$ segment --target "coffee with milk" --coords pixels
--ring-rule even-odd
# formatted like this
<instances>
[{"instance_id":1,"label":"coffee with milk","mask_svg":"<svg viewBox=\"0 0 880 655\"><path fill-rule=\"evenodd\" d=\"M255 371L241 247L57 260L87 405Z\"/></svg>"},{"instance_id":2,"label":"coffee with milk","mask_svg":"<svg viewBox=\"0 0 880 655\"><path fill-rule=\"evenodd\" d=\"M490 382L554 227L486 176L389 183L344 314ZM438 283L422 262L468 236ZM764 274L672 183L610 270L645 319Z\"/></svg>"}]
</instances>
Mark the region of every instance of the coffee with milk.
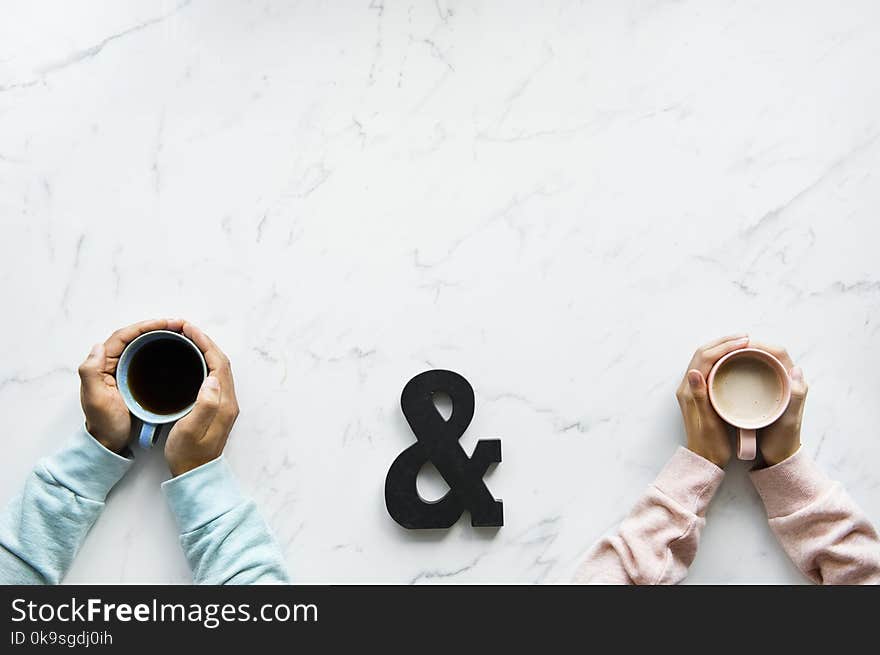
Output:
<instances>
[{"instance_id":1,"label":"coffee with milk","mask_svg":"<svg viewBox=\"0 0 880 655\"><path fill-rule=\"evenodd\" d=\"M745 356L730 359L721 366L716 373L714 381L714 400L721 413L729 418L733 424L740 425L762 424L771 419L777 413L784 396L784 385L778 371L762 358Z\"/></svg>"}]
</instances>

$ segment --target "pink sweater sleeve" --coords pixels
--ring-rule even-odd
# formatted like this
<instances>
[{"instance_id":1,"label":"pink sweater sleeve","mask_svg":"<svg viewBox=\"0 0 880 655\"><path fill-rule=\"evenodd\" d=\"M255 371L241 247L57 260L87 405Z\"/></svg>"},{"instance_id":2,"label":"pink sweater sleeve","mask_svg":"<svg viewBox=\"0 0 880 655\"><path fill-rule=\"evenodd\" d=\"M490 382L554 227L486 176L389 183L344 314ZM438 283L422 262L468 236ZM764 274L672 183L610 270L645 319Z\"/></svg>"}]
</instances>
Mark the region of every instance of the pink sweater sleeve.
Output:
<instances>
[{"instance_id":1,"label":"pink sweater sleeve","mask_svg":"<svg viewBox=\"0 0 880 655\"><path fill-rule=\"evenodd\" d=\"M712 463L689 450L680 447L619 527L616 533L602 539L591 548L575 576L574 582L601 584L672 584L683 580L697 550L701 531L705 523L704 513L723 478L724 472Z\"/></svg>"},{"instance_id":2,"label":"pink sweater sleeve","mask_svg":"<svg viewBox=\"0 0 880 655\"><path fill-rule=\"evenodd\" d=\"M827 584L880 584L880 543L877 532L860 509L839 484L826 477L807 454L800 450L788 459L774 466L751 472L752 480L765 505L770 525L786 552L803 573L816 583Z\"/></svg>"}]
</instances>

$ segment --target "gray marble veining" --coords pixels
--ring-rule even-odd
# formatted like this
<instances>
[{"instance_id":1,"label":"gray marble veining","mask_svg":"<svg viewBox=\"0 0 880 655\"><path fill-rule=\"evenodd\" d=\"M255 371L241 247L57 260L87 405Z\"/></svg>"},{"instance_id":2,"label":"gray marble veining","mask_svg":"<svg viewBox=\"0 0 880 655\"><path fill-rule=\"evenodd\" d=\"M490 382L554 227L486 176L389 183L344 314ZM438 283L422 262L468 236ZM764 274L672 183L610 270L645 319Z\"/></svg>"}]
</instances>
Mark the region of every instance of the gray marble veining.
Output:
<instances>
[{"instance_id":1,"label":"gray marble veining","mask_svg":"<svg viewBox=\"0 0 880 655\"><path fill-rule=\"evenodd\" d=\"M227 450L232 466L273 525L299 582L553 582L566 580L589 545L618 522L684 437L673 393L693 349L706 339L738 329L788 346L810 381L804 445L880 524L879 441L880 275L877 264L880 151L880 7L868 0L837 3L686 2L223 2L155 1L90 6L13 2L0 21L0 263L2 306L0 397L5 452L0 499L10 498L34 463L80 422L76 367L91 345L119 325L155 315L182 315L204 327L233 360L242 413ZM506 525L498 531L474 530L465 519L443 534L406 532L385 514L381 488L391 460L413 440L397 403L405 381L430 366L465 374L476 390L476 416L462 442L469 453L478 438L502 437L504 460L486 479L504 501ZM190 577L158 485L168 475L158 452L152 452L120 483L67 579L71 582L187 582ZM734 462L711 510L690 582L801 582L775 542L743 464ZM428 470L420 484L426 495L442 495L442 481Z\"/></svg>"}]
</instances>

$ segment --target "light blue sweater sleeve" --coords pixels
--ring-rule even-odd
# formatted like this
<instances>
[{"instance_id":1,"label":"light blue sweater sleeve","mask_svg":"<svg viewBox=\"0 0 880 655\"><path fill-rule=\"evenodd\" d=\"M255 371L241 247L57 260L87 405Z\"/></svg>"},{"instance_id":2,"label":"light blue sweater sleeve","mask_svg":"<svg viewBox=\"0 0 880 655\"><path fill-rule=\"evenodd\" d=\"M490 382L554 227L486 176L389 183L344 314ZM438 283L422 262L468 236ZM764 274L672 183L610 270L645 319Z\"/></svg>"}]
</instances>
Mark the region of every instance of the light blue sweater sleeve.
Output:
<instances>
[{"instance_id":1,"label":"light blue sweater sleeve","mask_svg":"<svg viewBox=\"0 0 880 655\"><path fill-rule=\"evenodd\" d=\"M162 487L180 530L180 541L193 574L193 582L200 584L275 584L289 583L289 577L282 553L268 526L259 514L254 502L244 497L223 455L216 459L163 483Z\"/></svg>"},{"instance_id":2,"label":"light blue sweater sleeve","mask_svg":"<svg viewBox=\"0 0 880 655\"><path fill-rule=\"evenodd\" d=\"M39 462L27 479L22 492L12 499L0 517L0 584L57 584L66 573L86 536L102 510L109 492L134 462L106 449L81 428L63 449Z\"/></svg>"},{"instance_id":3,"label":"light blue sweater sleeve","mask_svg":"<svg viewBox=\"0 0 880 655\"><path fill-rule=\"evenodd\" d=\"M27 479L22 492L12 499L0 517L0 584L58 584L65 575L87 534L103 509L107 495L133 464L133 460L116 454L106 449L81 428L64 448L39 462ZM280 548L253 503L242 495L223 456L162 484L181 533L180 539L196 583L219 584L287 583L288 576Z\"/></svg>"}]
</instances>

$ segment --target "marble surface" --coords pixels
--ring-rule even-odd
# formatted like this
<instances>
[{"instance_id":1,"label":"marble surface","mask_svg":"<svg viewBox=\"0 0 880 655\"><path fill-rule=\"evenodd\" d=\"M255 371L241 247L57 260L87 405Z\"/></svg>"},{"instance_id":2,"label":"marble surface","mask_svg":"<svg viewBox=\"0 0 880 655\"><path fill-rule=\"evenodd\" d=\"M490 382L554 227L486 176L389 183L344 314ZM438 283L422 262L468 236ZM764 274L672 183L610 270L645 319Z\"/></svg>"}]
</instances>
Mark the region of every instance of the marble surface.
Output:
<instances>
[{"instance_id":1,"label":"marble surface","mask_svg":"<svg viewBox=\"0 0 880 655\"><path fill-rule=\"evenodd\" d=\"M673 392L696 345L737 329L787 346L811 382L804 446L879 522L880 275L876 250L880 229L880 6L873 2L402 2L392 1L210 2L9 2L0 21L0 298L2 302L0 403L4 452L0 500L11 498L38 457L53 450L81 421L76 367L92 344L122 324L157 315L181 315L204 327L233 360L242 411L226 454L277 533L298 582L560 582L568 579L586 548L619 521L684 437ZM403 531L385 513L381 487L390 462L414 440L399 409L399 394L410 376L436 366L465 374L476 389L476 415L462 442L469 453L478 438L502 437L504 460L486 479L506 506L501 530L473 530L466 519L440 534ZM158 452L143 454L115 491L68 577L68 582L189 582L190 576L158 484L169 476ZM735 462L713 504L689 583L802 582L770 532L743 463ZM419 484L428 497L443 493L438 476L428 471Z\"/></svg>"}]
</instances>

